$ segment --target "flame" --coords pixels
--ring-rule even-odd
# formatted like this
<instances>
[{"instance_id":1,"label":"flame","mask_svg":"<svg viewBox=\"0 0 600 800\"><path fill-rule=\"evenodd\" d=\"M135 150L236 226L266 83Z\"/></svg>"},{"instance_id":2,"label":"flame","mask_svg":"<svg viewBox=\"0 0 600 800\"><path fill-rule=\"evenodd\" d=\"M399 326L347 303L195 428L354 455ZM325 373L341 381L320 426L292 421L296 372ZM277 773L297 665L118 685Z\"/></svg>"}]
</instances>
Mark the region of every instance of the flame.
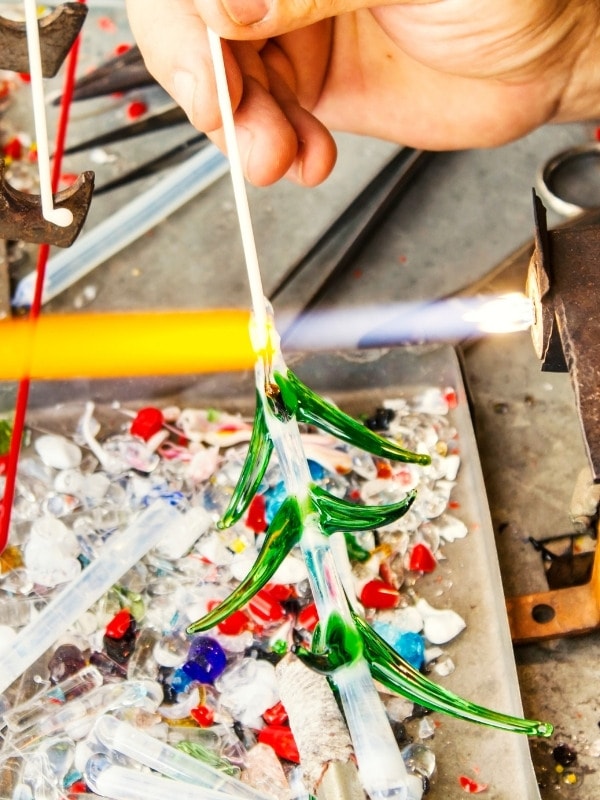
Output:
<instances>
[{"instance_id":1,"label":"flame","mask_svg":"<svg viewBox=\"0 0 600 800\"><path fill-rule=\"evenodd\" d=\"M481 298L481 304L464 314L463 320L474 323L481 332L490 333L508 333L526 330L534 324L534 309L533 302L524 293L514 292L503 295L495 296L489 299Z\"/></svg>"}]
</instances>

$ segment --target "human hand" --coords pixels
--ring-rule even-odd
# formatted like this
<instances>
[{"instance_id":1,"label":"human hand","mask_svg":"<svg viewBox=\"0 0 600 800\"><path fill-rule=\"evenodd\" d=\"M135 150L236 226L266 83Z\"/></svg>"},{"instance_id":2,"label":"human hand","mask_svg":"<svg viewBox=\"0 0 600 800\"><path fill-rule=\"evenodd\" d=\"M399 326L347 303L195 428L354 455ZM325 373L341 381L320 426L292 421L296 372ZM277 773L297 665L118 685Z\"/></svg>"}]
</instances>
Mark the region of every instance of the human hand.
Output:
<instances>
[{"instance_id":1,"label":"human hand","mask_svg":"<svg viewBox=\"0 0 600 800\"><path fill-rule=\"evenodd\" d=\"M600 7L585 0L414 0L368 8L359 7L366 0L334 0L303 3L298 0L236 0L221 0L127 0L131 27L151 72L184 109L194 125L223 147L223 137L206 34L207 24L224 39L224 52L240 150L247 179L260 186L286 176L308 186L319 183L330 173L335 161L335 145L329 130L355 132L425 149L457 149L498 145L519 137L546 122L598 117L599 108L588 108L591 84L600 89Z\"/></svg>"}]
</instances>

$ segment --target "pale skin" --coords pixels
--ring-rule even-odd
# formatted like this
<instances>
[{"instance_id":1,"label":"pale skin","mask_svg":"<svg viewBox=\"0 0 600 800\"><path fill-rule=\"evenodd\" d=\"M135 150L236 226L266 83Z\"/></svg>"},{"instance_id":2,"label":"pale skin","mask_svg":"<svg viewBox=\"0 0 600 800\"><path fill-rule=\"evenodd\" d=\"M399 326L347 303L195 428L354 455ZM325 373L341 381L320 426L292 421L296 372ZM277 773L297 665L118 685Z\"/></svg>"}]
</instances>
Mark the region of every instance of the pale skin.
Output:
<instances>
[{"instance_id":1,"label":"pale skin","mask_svg":"<svg viewBox=\"0 0 600 800\"><path fill-rule=\"evenodd\" d=\"M263 186L285 177L310 187L324 180L335 165L336 149L330 131L343 131L372 136L415 147L434 150L497 146L520 137L545 123L600 119L600 0L411 0L368 8L359 0L226 0L168 0L126 0L131 26L150 71L185 110L193 124L223 147L223 137L206 32L208 25L223 38L226 65L242 161L248 181Z\"/></svg>"}]
</instances>

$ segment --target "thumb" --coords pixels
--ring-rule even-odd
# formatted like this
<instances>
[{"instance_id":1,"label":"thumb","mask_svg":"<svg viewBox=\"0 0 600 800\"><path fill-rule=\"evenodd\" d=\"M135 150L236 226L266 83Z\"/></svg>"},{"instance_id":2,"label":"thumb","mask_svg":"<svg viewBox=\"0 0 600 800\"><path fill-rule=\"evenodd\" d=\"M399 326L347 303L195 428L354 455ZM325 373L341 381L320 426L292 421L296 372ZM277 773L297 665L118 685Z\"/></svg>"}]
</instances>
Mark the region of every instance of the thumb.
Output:
<instances>
[{"instance_id":1,"label":"thumb","mask_svg":"<svg viewBox=\"0 0 600 800\"><path fill-rule=\"evenodd\" d=\"M147 68L158 82L171 94L185 111L193 124L201 131L212 131L220 127L221 123L216 94L212 62L209 50L205 25L195 9L193 0L169 0L169 4L161 0L127 0L127 8L131 30L143 54ZM234 107L238 105L242 92L242 82L238 65L227 48L224 53L228 72L229 87Z\"/></svg>"}]
</instances>

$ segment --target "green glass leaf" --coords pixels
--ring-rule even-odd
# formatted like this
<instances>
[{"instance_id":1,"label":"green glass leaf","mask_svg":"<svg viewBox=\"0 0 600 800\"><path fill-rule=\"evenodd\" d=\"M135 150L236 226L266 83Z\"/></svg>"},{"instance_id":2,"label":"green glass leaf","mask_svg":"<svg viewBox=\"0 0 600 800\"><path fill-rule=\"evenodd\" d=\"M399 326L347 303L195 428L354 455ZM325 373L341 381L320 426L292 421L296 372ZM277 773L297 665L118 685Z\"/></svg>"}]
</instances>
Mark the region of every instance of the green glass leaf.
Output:
<instances>
[{"instance_id":1,"label":"green glass leaf","mask_svg":"<svg viewBox=\"0 0 600 800\"><path fill-rule=\"evenodd\" d=\"M368 561L371 556L370 551L364 548L357 542L355 537L349 531L344 531L343 533L348 554L351 561L356 561L360 563Z\"/></svg>"},{"instance_id":2,"label":"green glass leaf","mask_svg":"<svg viewBox=\"0 0 600 800\"><path fill-rule=\"evenodd\" d=\"M329 617L325 626L318 624L313 635L313 649L309 650L301 646L294 647L293 652L310 667L316 671L329 675L341 666L346 666L351 664L363 655L363 647L361 638L356 629L345 621L338 612L332 612Z\"/></svg>"},{"instance_id":3,"label":"green glass leaf","mask_svg":"<svg viewBox=\"0 0 600 800\"><path fill-rule=\"evenodd\" d=\"M227 598L202 618L191 624L187 629L187 634L193 634L213 627L246 604L271 578L292 548L299 542L303 529L303 521L297 499L289 496L283 502L268 529L265 540L255 562L247 575Z\"/></svg>"},{"instance_id":4,"label":"green glass leaf","mask_svg":"<svg viewBox=\"0 0 600 800\"><path fill-rule=\"evenodd\" d=\"M262 404L257 394L256 407L251 437L240 477L235 487L227 508L218 523L218 527L222 529L229 527L239 519L248 507L258 488L267 468L273 449L273 443L269 434Z\"/></svg>"},{"instance_id":5,"label":"green glass leaf","mask_svg":"<svg viewBox=\"0 0 600 800\"><path fill-rule=\"evenodd\" d=\"M294 645L291 651L308 667L318 673L329 676L335 667L328 652L316 653L300 645Z\"/></svg>"},{"instance_id":6,"label":"green glass leaf","mask_svg":"<svg viewBox=\"0 0 600 800\"><path fill-rule=\"evenodd\" d=\"M316 394L298 379L290 369L285 375L275 372L274 378L281 391L281 396L286 408L300 421L317 426L341 440L354 445L375 455L401 461L427 465L431 463L430 455L418 454L404 449L375 433Z\"/></svg>"},{"instance_id":7,"label":"green glass leaf","mask_svg":"<svg viewBox=\"0 0 600 800\"><path fill-rule=\"evenodd\" d=\"M445 713L454 717L513 732L536 736L550 737L554 729L550 723L528 720L494 711L470 702L430 681L408 663L360 617L352 611L352 617L362 641L366 659L369 664L372 676L389 689L403 695L410 700L433 710Z\"/></svg>"},{"instance_id":8,"label":"green glass leaf","mask_svg":"<svg viewBox=\"0 0 600 800\"><path fill-rule=\"evenodd\" d=\"M319 521L320 527L325 535L329 535L337 531L351 532L369 530L387 525L404 515L408 510L416 498L416 491L410 492L401 502L377 506L363 506L336 497L317 485L313 485L310 490L313 503L319 514Z\"/></svg>"}]
</instances>

